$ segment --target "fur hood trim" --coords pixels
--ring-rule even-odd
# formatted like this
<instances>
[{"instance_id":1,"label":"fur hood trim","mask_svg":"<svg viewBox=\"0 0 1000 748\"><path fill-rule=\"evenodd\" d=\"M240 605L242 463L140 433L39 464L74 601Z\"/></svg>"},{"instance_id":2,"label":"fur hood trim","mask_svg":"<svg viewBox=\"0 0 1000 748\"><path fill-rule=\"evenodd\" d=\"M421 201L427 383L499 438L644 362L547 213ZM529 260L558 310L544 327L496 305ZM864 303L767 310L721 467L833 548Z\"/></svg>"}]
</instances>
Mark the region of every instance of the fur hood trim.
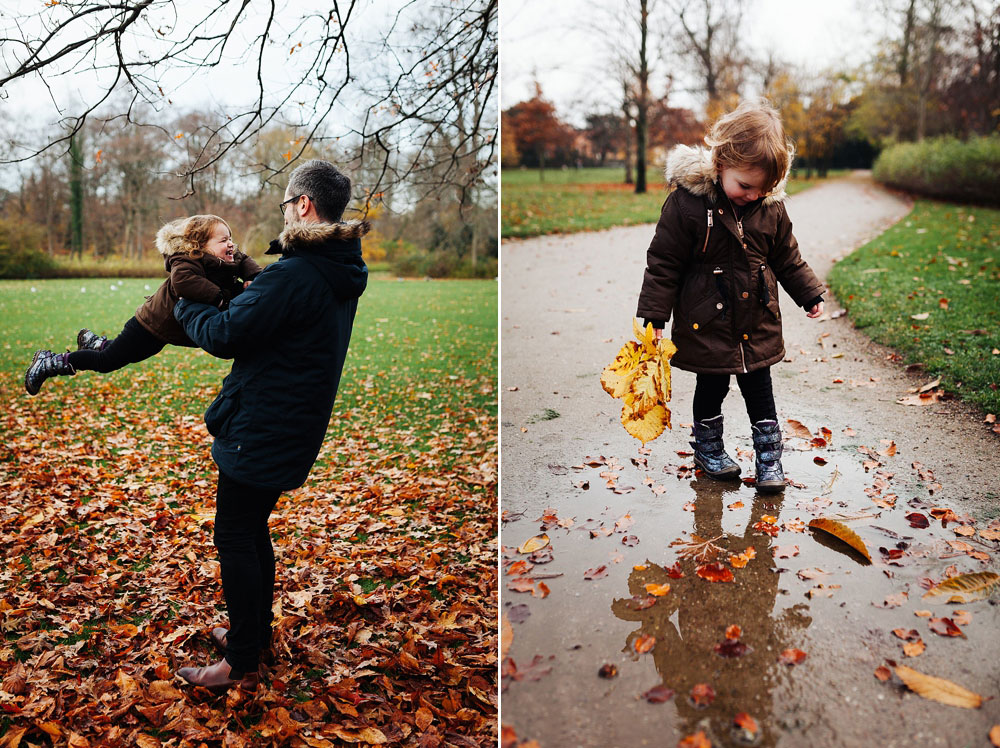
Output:
<instances>
[{"instance_id":1,"label":"fur hood trim","mask_svg":"<svg viewBox=\"0 0 1000 748\"><path fill-rule=\"evenodd\" d=\"M316 244L321 244L331 241L339 241L359 239L368 233L372 229L369 220L354 220L336 223L314 223L298 222L288 225L277 238L282 250L286 251L297 246Z\"/></svg>"},{"instance_id":2,"label":"fur hood trim","mask_svg":"<svg viewBox=\"0 0 1000 748\"><path fill-rule=\"evenodd\" d=\"M184 237L183 230L188 219L183 218L168 222L158 230L155 239L155 247L165 258L175 255L189 255L201 249L198 243Z\"/></svg>"},{"instance_id":3,"label":"fur hood trim","mask_svg":"<svg viewBox=\"0 0 1000 748\"><path fill-rule=\"evenodd\" d=\"M698 146L692 147L678 144L669 152L664 173L668 184L681 187L695 195L707 197L711 204L715 203L717 194L721 189L717 172L713 164L710 149ZM763 201L764 206L782 202L787 196L785 190L792 162L790 157L788 169L777 185Z\"/></svg>"}]
</instances>

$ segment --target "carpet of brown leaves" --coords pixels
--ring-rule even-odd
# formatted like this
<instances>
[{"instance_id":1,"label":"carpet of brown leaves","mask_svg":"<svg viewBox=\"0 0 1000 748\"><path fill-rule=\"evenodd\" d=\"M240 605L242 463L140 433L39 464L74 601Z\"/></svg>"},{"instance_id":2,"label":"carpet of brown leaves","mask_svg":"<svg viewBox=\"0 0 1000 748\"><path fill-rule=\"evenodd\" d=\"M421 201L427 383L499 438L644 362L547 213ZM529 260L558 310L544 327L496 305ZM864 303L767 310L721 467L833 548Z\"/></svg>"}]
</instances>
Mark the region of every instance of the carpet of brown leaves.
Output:
<instances>
[{"instance_id":1,"label":"carpet of brown leaves","mask_svg":"<svg viewBox=\"0 0 1000 748\"><path fill-rule=\"evenodd\" d=\"M94 376L88 388L50 386L33 400L9 382L1 386L0 507L0 681L0 745L139 746L330 746L350 743L426 746L483 746L497 743L496 417L485 410L454 405L421 444L392 441L393 419L343 410L306 487L283 495L270 521L277 559L275 665L265 668L262 688L252 700L194 689L172 676L177 667L216 661L206 632L226 622L213 537L215 470L209 454L211 439L196 415L148 416L149 389L126 393ZM215 392L211 387L188 393L203 409Z\"/></svg>"}]
</instances>

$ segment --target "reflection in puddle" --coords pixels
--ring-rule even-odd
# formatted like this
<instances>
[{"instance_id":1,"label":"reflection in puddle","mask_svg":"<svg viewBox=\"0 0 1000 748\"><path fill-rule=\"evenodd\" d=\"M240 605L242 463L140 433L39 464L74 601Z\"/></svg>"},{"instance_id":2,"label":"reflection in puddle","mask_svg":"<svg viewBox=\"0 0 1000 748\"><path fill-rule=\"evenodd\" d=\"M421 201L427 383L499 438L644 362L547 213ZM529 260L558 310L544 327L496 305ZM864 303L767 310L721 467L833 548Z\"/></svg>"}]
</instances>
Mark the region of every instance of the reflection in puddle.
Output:
<instances>
[{"instance_id":1,"label":"reflection in puddle","mask_svg":"<svg viewBox=\"0 0 1000 748\"><path fill-rule=\"evenodd\" d=\"M757 495L752 504L750 517L741 528L723 528L724 506L738 499L740 484L724 484L704 478L691 482L695 497L693 534L711 540L723 550L710 558L679 558L672 570L680 569L684 577L674 579L666 567L651 563L635 567L628 576L628 594L611 603L615 617L639 624L626 638L623 651L638 659L635 645L646 637L656 638L650 653L663 684L676 692L673 702L677 711L677 730L681 736L704 730L713 744L773 746L778 739L771 718L775 685L789 667L778 662L780 652L800 645L796 632L809 626L808 605L800 604L776 612L779 579L769 534L754 532L754 525L775 512L782 499ZM731 569L729 557L744 554L751 545L756 552L743 568L733 568L734 582L708 582L695 574L702 561L719 562ZM708 706L697 707L691 697L693 688L707 683L716 694ZM757 734L734 725L734 717L742 712L750 713L759 727ZM671 589L648 608L647 586L667 584ZM729 646L721 648L725 654L742 651L733 641L748 646L740 656L726 657L716 653L716 646L727 641L727 627L738 626L741 631L730 630Z\"/></svg>"}]
</instances>

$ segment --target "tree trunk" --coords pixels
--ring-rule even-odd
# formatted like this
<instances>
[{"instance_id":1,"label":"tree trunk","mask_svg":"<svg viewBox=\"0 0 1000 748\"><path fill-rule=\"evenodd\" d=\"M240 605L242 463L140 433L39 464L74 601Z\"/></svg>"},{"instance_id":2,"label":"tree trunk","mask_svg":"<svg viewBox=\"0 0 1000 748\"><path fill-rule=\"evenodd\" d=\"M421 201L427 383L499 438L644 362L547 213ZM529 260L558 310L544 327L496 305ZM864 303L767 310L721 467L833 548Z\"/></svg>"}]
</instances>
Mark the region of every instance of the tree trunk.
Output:
<instances>
[{"instance_id":1,"label":"tree trunk","mask_svg":"<svg viewBox=\"0 0 1000 748\"><path fill-rule=\"evenodd\" d=\"M648 10L648 0L640 0L640 24L639 93L637 104L636 146L636 171L635 194L643 194L647 192L646 169L648 123L647 119L648 109L648 71L647 48Z\"/></svg>"},{"instance_id":2,"label":"tree trunk","mask_svg":"<svg viewBox=\"0 0 1000 748\"><path fill-rule=\"evenodd\" d=\"M542 148L537 151L540 169L540 182L544 182L545 156L544 148Z\"/></svg>"},{"instance_id":3,"label":"tree trunk","mask_svg":"<svg viewBox=\"0 0 1000 748\"><path fill-rule=\"evenodd\" d=\"M83 243L83 188L82 155L77 136L73 136L70 141L69 153L70 159L70 242L71 257L82 257Z\"/></svg>"}]
</instances>

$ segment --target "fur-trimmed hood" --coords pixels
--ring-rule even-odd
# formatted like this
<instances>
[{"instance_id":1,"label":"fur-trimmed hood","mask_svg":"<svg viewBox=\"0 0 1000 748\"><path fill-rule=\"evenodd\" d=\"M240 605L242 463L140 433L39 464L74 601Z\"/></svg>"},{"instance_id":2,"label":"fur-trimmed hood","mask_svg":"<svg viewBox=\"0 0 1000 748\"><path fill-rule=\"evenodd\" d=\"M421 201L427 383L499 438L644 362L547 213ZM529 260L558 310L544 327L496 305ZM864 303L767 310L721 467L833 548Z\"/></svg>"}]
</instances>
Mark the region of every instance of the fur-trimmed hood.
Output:
<instances>
[{"instance_id":1,"label":"fur-trimmed hood","mask_svg":"<svg viewBox=\"0 0 1000 748\"><path fill-rule=\"evenodd\" d=\"M718 183L719 176L712 160L710 148L695 146L676 145L668 154L664 174L668 184L681 187L695 195L707 197L710 203L714 204L721 187ZM763 205L783 202L787 196L785 189L791 168L792 161L790 157L788 168L782 178L768 196L763 199Z\"/></svg>"},{"instance_id":2,"label":"fur-trimmed hood","mask_svg":"<svg viewBox=\"0 0 1000 748\"><path fill-rule=\"evenodd\" d=\"M201 249L199 244L185 236L184 231L188 218L182 218L170 221L161 227L158 231L155 238L155 248L166 258L177 255L189 255Z\"/></svg>"},{"instance_id":3,"label":"fur-trimmed hood","mask_svg":"<svg viewBox=\"0 0 1000 748\"><path fill-rule=\"evenodd\" d=\"M344 222L332 223L313 222L315 223L297 222L287 225L276 241L272 243L266 254L290 253L300 248L326 244L330 242L358 240L371 230L371 223L367 220L353 220Z\"/></svg>"}]
</instances>

